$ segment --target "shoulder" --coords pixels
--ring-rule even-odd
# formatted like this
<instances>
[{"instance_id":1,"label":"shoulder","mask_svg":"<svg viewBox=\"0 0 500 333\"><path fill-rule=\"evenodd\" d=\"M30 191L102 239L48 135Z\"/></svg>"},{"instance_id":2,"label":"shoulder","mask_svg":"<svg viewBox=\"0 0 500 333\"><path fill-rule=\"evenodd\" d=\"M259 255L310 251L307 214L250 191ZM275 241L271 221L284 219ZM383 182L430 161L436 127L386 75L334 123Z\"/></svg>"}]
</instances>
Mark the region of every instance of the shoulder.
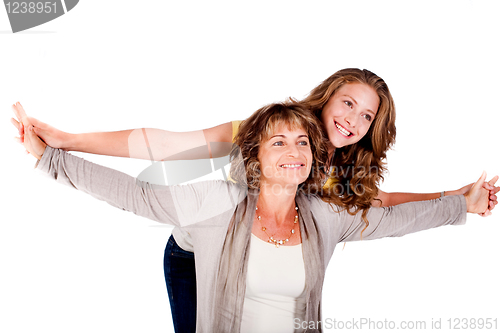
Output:
<instances>
[{"instance_id":1,"label":"shoulder","mask_svg":"<svg viewBox=\"0 0 500 333\"><path fill-rule=\"evenodd\" d=\"M308 195L306 197L311 207L311 210L318 211L327 211L338 210L336 205L329 203L325 201L318 195Z\"/></svg>"},{"instance_id":2,"label":"shoulder","mask_svg":"<svg viewBox=\"0 0 500 333\"><path fill-rule=\"evenodd\" d=\"M246 197L246 191L242 188L231 182L220 180L212 180L182 185L171 186L171 197L173 204L173 208L178 212L178 216L183 218L184 226L215 218L219 218L224 214L233 212L238 204Z\"/></svg>"},{"instance_id":3,"label":"shoulder","mask_svg":"<svg viewBox=\"0 0 500 333\"><path fill-rule=\"evenodd\" d=\"M241 120L236 120L238 121L233 121L231 122L232 126L232 141L234 141L234 139L239 130L239 127L242 122Z\"/></svg>"},{"instance_id":4,"label":"shoulder","mask_svg":"<svg viewBox=\"0 0 500 333\"><path fill-rule=\"evenodd\" d=\"M334 204L326 202L318 195L305 195L304 197L308 204L308 208L312 214L317 224L318 223L326 223L330 224L332 220L340 219L341 213L343 209Z\"/></svg>"}]
</instances>

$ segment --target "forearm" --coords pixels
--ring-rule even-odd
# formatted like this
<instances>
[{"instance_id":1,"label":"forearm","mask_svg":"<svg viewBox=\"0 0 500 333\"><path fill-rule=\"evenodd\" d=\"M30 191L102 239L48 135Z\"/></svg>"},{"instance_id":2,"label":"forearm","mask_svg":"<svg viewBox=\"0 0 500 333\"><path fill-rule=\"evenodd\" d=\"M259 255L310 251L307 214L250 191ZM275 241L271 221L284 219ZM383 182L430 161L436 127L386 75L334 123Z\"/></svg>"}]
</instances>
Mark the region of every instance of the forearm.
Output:
<instances>
[{"instance_id":1,"label":"forearm","mask_svg":"<svg viewBox=\"0 0 500 333\"><path fill-rule=\"evenodd\" d=\"M417 193L395 192L390 193L386 193L382 196L381 201L382 199L381 207L385 207L398 205L403 203L412 202L431 200L439 198L441 195L441 193Z\"/></svg>"},{"instance_id":2,"label":"forearm","mask_svg":"<svg viewBox=\"0 0 500 333\"><path fill-rule=\"evenodd\" d=\"M379 194L372 204L375 207L386 207L393 206L409 202L414 202L431 200L436 199L441 197L442 192L430 193L418 193L396 192L387 193L379 190ZM466 186L458 190L448 191L443 191L443 196L448 196L464 194L466 191Z\"/></svg>"},{"instance_id":3,"label":"forearm","mask_svg":"<svg viewBox=\"0 0 500 333\"><path fill-rule=\"evenodd\" d=\"M457 225L464 224L466 220L467 206L464 196L451 197L427 201L411 202L391 207L382 208L383 214L379 224L372 229L369 227L366 235L367 239L371 239L390 236L391 237L398 237L407 234L429 229L444 225ZM370 214L368 214L368 219L370 223Z\"/></svg>"},{"instance_id":4,"label":"forearm","mask_svg":"<svg viewBox=\"0 0 500 333\"><path fill-rule=\"evenodd\" d=\"M459 225L465 223L467 210L467 204L464 196L455 196L428 201L412 202L394 206L379 208L371 208L367 214L368 226L363 233L362 239L366 240L387 237L397 237L416 232L444 225ZM361 230L365 229L365 224L362 220L359 213L353 216L343 211L344 219L353 221L349 223L349 231L345 233L346 238L341 241L361 240Z\"/></svg>"},{"instance_id":5,"label":"forearm","mask_svg":"<svg viewBox=\"0 0 500 333\"><path fill-rule=\"evenodd\" d=\"M69 134L66 145L63 149L69 151L77 151L95 154L122 157L126 157L156 161L171 159L199 159L210 158L210 152L203 131L181 132L172 132L158 129L146 128L111 132L103 132L76 134Z\"/></svg>"},{"instance_id":6,"label":"forearm","mask_svg":"<svg viewBox=\"0 0 500 333\"><path fill-rule=\"evenodd\" d=\"M178 225L178 219L169 188L165 186L161 187L138 181L133 177L118 171L90 162L57 149L47 146L43 155L37 166L38 170L46 174L58 182L72 187L88 194L113 206L159 222Z\"/></svg>"},{"instance_id":7,"label":"forearm","mask_svg":"<svg viewBox=\"0 0 500 333\"><path fill-rule=\"evenodd\" d=\"M122 157L130 157L128 143L128 139L130 135L134 130L123 130L125 131L107 132L84 133L80 134L67 134L67 138L64 142L62 149L68 151L77 151L95 154Z\"/></svg>"}]
</instances>

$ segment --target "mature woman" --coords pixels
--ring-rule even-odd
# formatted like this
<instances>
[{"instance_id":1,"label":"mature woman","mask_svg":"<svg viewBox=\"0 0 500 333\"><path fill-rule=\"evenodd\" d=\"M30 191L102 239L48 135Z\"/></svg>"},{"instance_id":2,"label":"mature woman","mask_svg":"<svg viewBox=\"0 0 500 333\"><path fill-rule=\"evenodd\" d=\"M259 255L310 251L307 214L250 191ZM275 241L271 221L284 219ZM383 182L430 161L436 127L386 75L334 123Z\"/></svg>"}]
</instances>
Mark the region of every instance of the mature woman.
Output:
<instances>
[{"instance_id":1,"label":"mature woman","mask_svg":"<svg viewBox=\"0 0 500 333\"><path fill-rule=\"evenodd\" d=\"M325 186L325 191L329 191L336 205L365 213L370 206L390 206L406 202L435 199L444 196L466 193L471 184L458 190L439 193L420 194L408 193L384 193L376 187L384 177L386 152L395 142L395 108L391 94L385 82L379 77L368 70L344 69L335 73L311 91L305 99L299 102L319 119L328 139L326 168L333 167ZM207 155L217 156L229 153L217 149L213 142L231 142L238 133L239 122L232 122L201 131L186 133L176 133L152 129L143 129L105 133L94 133L73 135L59 131L34 119L24 117L25 123L34 125L35 132L49 145L56 148L116 156L147 158L154 160L163 160L182 151L208 144ZM165 274L176 331L183 332L194 332L196 299L194 259L192 239L185 230L175 228L165 250ZM492 197L489 208L483 215L488 215L496 203L495 193L491 193ZM24 111L21 106L17 105L18 119L23 118ZM14 120L14 124L22 131L22 126ZM182 297L174 296L177 291ZM180 279L174 272L179 272ZM353 195L342 195L348 192ZM182 307L182 311L175 310Z\"/></svg>"},{"instance_id":2,"label":"mature woman","mask_svg":"<svg viewBox=\"0 0 500 333\"><path fill-rule=\"evenodd\" d=\"M447 224L464 224L466 212L483 213L488 209L491 186L485 182L485 173L466 195L459 195L387 208L371 208L356 213L322 200L315 192L321 192L322 175L327 158L327 149L322 138L320 126L307 110L296 104L273 104L259 110L241 124L239 132L235 139L238 149L233 149L230 176L235 182L211 181L182 186L155 186L135 179L117 171L97 165L71 155L61 150L48 147L34 134L33 127L29 127L24 142L26 149L39 159L38 168L57 180L90 194L115 206L158 221L181 227L190 233L196 257L197 283L197 332L282 332L303 331L303 323L318 323L321 319L321 291L326 267L337 243L349 241L402 235ZM322 331L319 324L310 331Z\"/></svg>"}]
</instances>

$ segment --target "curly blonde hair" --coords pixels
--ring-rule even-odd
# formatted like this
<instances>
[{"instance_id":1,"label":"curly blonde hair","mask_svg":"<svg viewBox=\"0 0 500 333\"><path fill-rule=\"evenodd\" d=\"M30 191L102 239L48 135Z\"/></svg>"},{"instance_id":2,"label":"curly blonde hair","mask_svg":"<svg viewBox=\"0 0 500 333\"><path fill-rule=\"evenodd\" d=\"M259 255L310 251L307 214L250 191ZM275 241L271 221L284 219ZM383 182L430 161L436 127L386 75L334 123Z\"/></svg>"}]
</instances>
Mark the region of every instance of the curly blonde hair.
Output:
<instances>
[{"instance_id":1,"label":"curly blonde hair","mask_svg":"<svg viewBox=\"0 0 500 333\"><path fill-rule=\"evenodd\" d=\"M309 95L300 102L320 119L323 108L330 98L343 86L347 84L357 83L366 84L375 90L380 100L378 111L366 135L357 143L336 149L333 158L327 163L335 168L333 175L336 181L329 189L325 189L326 193L324 199L337 205L348 209L349 213L354 214L363 209L362 218L367 223L366 214L372 202L378 195L378 186L383 179L383 175L386 170L386 153L394 144L396 135L395 116L395 105L388 87L384 80L367 69L348 68L340 70L332 75L311 91Z\"/></svg>"},{"instance_id":2,"label":"curly blonde hair","mask_svg":"<svg viewBox=\"0 0 500 333\"><path fill-rule=\"evenodd\" d=\"M278 127L286 125L290 130L300 128L308 134L313 160L313 164L308 177L303 183L299 184L299 190L305 191L309 194L316 194L322 191L321 185L326 176L325 165L328 155L322 127L318 119L308 110L299 104L288 101L280 103L269 104L256 111L247 119L240 124L239 130L234 140L234 145L230 155L232 160L229 176L238 184L253 189L260 189L260 182L261 170L258 155L261 144L269 139Z\"/></svg>"}]
</instances>

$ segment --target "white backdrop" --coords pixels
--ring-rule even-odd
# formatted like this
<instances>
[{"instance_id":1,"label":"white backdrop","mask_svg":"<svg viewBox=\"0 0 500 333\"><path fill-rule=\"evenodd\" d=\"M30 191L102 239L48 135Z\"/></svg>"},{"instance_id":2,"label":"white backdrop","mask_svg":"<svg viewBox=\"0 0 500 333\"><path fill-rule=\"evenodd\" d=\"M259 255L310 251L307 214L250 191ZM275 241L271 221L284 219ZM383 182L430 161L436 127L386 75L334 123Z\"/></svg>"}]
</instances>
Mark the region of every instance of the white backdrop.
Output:
<instances>
[{"instance_id":1,"label":"white backdrop","mask_svg":"<svg viewBox=\"0 0 500 333\"><path fill-rule=\"evenodd\" d=\"M456 189L477 179L485 169L489 177L500 173L497 139L500 109L498 99L500 68L498 1L251 1L236 3L228 1L82 1L71 12L49 23L21 33L11 34L6 13L0 9L0 92L3 192L0 232L0 332L173 332L162 268L163 249L172 229L119 210L33 172L34 159L12 140L17 133L9 121L12 103L21 100L28 114L68 132L108 131L144 127L181 131L195 130L246 117L262 105L291 96L302 98L322 80L344 67L367 68L386 79L397 106L397 144L387 159L390 172L381 188L386 191L435 192ZM364 318L376 321L425 321L429 332L432 322L442 320L442 331L447 331L449 318L497 318L500 312L498 267L500 215L499 211L487 219L469 215L467 226L446 227L398 238L339 245L329 267L324 288L323 318L351 321ZM137 176L150 162L74 153L87 159Z\"/></svg>"}]
</instances>

